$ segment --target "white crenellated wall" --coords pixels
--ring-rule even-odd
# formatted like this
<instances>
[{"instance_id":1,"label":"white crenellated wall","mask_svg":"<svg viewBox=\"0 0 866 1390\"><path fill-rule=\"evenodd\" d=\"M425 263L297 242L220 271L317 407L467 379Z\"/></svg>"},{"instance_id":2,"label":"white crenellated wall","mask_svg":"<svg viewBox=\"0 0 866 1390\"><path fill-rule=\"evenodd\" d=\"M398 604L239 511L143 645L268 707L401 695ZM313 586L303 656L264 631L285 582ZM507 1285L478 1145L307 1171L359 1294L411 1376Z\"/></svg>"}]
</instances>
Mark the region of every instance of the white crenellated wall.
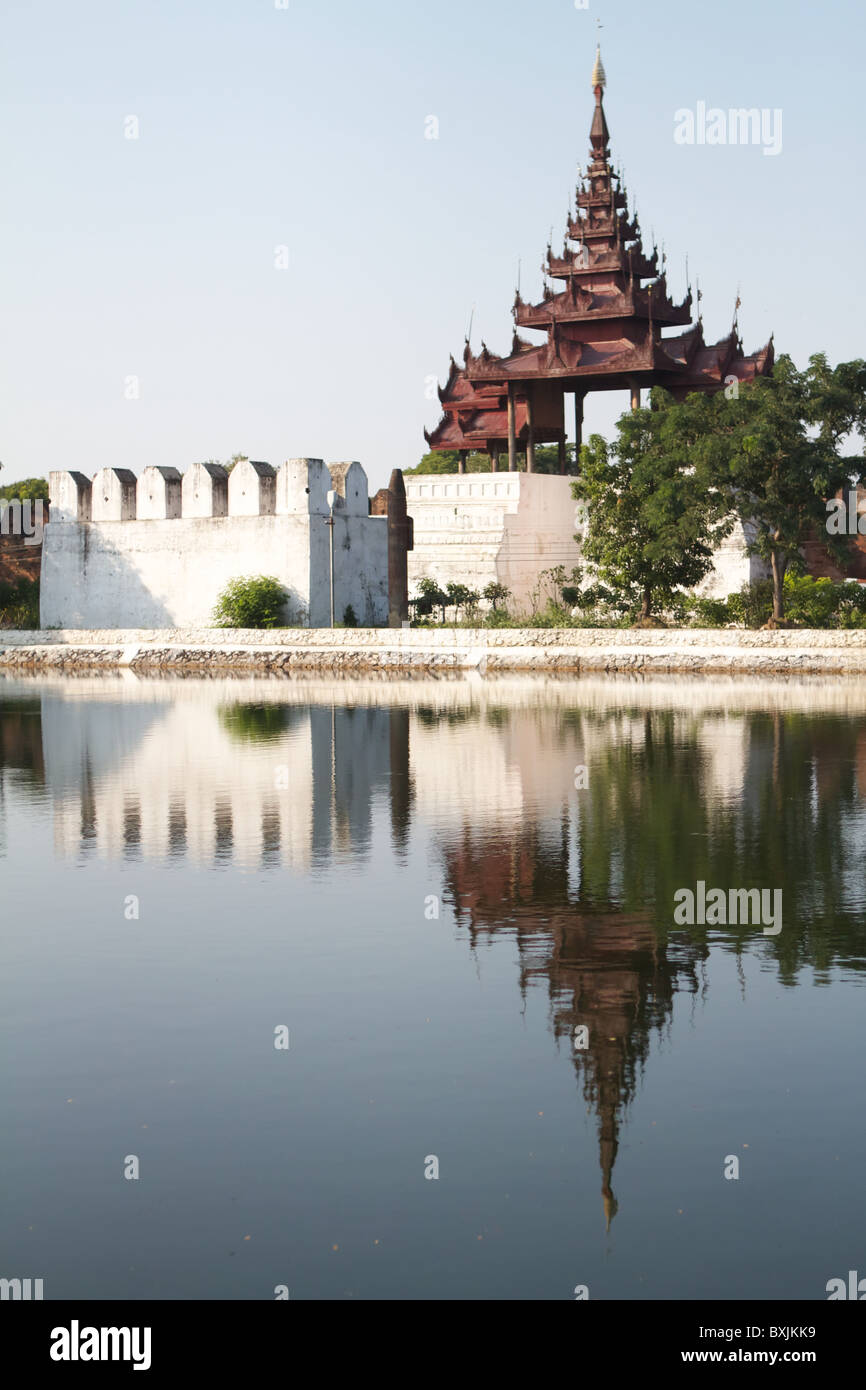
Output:
<instances>
[{"instance_id":1,"label":"white crenellated wall","mask_svg":"<svg viewBox=\"0 0 866 1390\"><path fill-rule=\"evenodd\" d=\"M330 624L330 545L326 494L332 486L337 495L333 512L335 620L340 624L349 603L362 627L388 624L388 518L369 515L367 480L361 464L335 465L333 477L321 459L291 459L275 470L269 464L241 460L229 475L219 465L195 464L183 477L174 467L148 466L138 479L128 470L104 468L91 481L79 473L60 471L50 473L51 515L43 536L41 612L42 627L122 628L208 626L220 592L231 579L265 574L277 578L288 592L286 623L319 628Z\"/></svg>"}]
</instances>

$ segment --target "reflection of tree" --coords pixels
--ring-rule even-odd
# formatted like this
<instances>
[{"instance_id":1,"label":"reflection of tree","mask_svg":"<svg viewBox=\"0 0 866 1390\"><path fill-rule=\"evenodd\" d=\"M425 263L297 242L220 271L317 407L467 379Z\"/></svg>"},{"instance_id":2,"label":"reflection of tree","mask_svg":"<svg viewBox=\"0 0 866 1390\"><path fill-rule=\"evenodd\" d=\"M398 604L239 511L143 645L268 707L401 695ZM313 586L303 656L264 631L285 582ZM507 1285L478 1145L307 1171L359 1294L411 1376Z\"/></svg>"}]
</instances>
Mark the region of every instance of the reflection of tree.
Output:
<instances>
[{"instance_id":1,"label":"reflection of tree","mask_svg":"<svg viewBox=\"0 0 866 1390\"><path fill-rule=\"evenodd\" d=\"M0 771L23 774L22 780L44 783L44 767L41 725L41 702L39 698L3 700L0 704Z\"/></svg>"},{"instance_id":2,"label":"reflection of tree","mask_svg":"<svg viewBox=\"0 0 866 1390\"><path fill-rule=\"evenodd\" d=\"M41 729L41 700L37 699L13 699L0 702L0 811L2 815L2 839L0 843L0 852L6 852L5 821L7 794L13 786L43 786L45 777Z\"/></svg>"},{"instance_id":3,"label":"reflection of tree","mask_svg":"<svg viewBox=\"0 0 866 1390\"><path fill-rule=\"evenodd\" d=\"M860 912L844 910L839 889L851 872L853 851L861 870L866 869L866 840L855 846L841 831L863 811L857 757L866 747L865 735L852 721L830 717L755 713L746 717L743 766L737 795L720 800L709 787L710 748L699 740L700 725L670 713L646 713L590 759L589 788L581 803L582 900L597 907L615 906L630 911L651 907L658 930L665 932L671 926L675 890L703 882L720 888L761 887L783 890L783 927L779 936L763 938L778 960L782 979L790 982L803 964L825 969L842 956L864 958L866 931ZM752 924L711 928L714 938L735 949L762 931ZM700 937L707 929L695 926L690 933Z\"/></svg>"},{"instance_id":4,"label":"reflection of tree","mask_svg":"<svg viewBox=\"0 0 866 1390\"><path fill-rule=\"evenodd\" d=\"M218 712L220 723L230 736L240 742L269 742L277 740L303 719L304 713L302 707L269 703L238 703L221 707Z\"/></svg>"}]
</instances>

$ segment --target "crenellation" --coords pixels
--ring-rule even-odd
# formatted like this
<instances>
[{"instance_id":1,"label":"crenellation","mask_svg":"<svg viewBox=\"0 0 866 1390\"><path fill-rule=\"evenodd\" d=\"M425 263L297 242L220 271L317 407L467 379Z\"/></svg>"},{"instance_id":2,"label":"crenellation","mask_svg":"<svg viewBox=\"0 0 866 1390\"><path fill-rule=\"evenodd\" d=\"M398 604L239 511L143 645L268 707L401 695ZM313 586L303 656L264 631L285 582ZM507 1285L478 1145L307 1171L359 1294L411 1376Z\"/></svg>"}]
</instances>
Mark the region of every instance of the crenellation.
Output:
<instances>
[{"instance_id":1,"label":"crenellation","mask_svg":"<svg viewBox=\"0 0 866 1390\"><path fill-rule=\"evenodd\" d=\"M180 472L174 467L152 465L145 468L137 482L136 494L137 520L158 520L179 519L182 514L182 493Z\"/></svg>"},{"instance_id":2,"label":"crenellation","mask_svg":"<svg viewBox=\"0 0 866 1390\"><path fill-rule=\"evenodd\" d=\"M59 524L85 522L91 520L92 488L91 480L80 472L67 470L52 470L49 474L49 498L51 522Z\"/></svg>"},{"instance_id":3,"label":"crenellation","mask_svg":"<svg viewBox=\"0 0 866 1390\"><path fill-rule=\"evenodd\" d=\"M244 459L236 463L229 476L228 489L228 513L230 517L275 515L276 509L276 470L265 462L257 462Z\"/></svg>"},{"instance_id":4,"label":"crenellation","mask_svg":"<svg viewBox=\"0 0 866 1390\"><path fill-rule=\"evenodd\" d=\"M367 478L365 471L360 463L356 461L329 463L328 468L332 482L333 489L336 494L335 510L343 513L348 516L369 516L369 502Z\"/></svg>"},{"instance_id":5,"label":"crenellation","mask_svg":"<svg viewBox=\"0 0 866 1390\"><path fill-rule=\"evenodd\" d=\"M222 465L198 462L193 464L183 475L181 487L181 515L186 518L219 518L228 516L228 472Z\"/></svg>"},{"instance_id":6,"label":"crenellation","mask_svg":"<svg viewBox=\"0 0 866 1390\"><path fill-rule=\"evenodd\" d=\"M331 487L330 476L323 460L318 458L293 458L285 461L277 471L276 484L276 515L303 513L314 515L327 515L326 493Z\"/></svg>"},{"instance_id":7,"label":"crenellation","mask_svg":"<svg viewBox=\"0 0 866 1390\"><path fill-rule=\"evenodd\" d=\"M130 469L106 467L95 473L92 484L91 518L93 522L135 520L137 515L137 477Z\"/></svg>"}]
</instances>

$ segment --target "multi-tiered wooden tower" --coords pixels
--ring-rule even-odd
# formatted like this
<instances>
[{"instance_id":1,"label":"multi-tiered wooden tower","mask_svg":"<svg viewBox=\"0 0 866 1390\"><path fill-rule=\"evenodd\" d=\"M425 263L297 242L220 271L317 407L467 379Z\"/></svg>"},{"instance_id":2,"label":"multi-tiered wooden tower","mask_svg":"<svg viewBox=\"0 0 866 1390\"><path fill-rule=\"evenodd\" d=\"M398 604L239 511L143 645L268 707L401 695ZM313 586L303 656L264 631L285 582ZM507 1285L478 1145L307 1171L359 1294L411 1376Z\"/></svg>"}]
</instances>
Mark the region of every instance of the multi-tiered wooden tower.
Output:
<instances>
[{"instance_id":1,"label":"multi-tiered wooden tower","mask_svg":"<svg viewBox=\"0 0 866 1390\"><path fill-rule=\"evenodd\" d=\"M525 452L527 471L534 471L536 443L558 443L561 472L566 472L565 397L574 394L575 439L581 444L585 394L594 390L629 390L633 408L640 403L640 389L660 385L680 398L692 391L716 391L733 381L743 382L772 371L773 339L756 354L744 355L735 320L728 336L713 345L705 344L700 313L693 325L691 288L679 305L671 299L656 247L649 256L643 249L638 218L629 212L627 196L610 162L609 135L602 100L606 79L599 50L591 77L596 102L590 132L591 164L577 188L577 213L568 219L564 249L558 257L549 245L544 269L547 281L542 302L528 305L517 293L513 310L516 328L510 356L496 356L485 347L475 356L466 342L463 368L452 359L447 384L438 390L444 413L435 431L424 433L431 450L459 450L463 472L468 451L488 452L495 472L506 449L509 469L516 469L517 451ZM543 330L546 341L539 343L520 338L517 329ZM668 338L662 335L670 327L684 327L686 331Z\"/></svg>"}]
</instances>

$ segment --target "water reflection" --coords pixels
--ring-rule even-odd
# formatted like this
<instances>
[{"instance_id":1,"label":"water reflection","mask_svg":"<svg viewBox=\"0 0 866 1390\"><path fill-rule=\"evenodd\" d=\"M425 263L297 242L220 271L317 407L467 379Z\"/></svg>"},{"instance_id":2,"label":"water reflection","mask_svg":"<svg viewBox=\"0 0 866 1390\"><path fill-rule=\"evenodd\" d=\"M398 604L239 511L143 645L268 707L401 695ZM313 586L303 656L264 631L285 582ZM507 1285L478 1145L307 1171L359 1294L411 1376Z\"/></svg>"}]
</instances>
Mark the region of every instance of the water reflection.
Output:
<instances>
[{"instance_id":1,"label":"water reflection","mask_svg":"<svg viewBox=\"0 0 866 1390\"><path fill-rule=\"evenodd\" d=\"M709 950L753 954L789 986L807 966L820 984L836 969L862 973L866 949L866 698L855 688L812 683L626 682L352 685L126 680L7 684L0 700L0 815L5 817L10 789L22 796L43 783L51 800L56 852L65 859L183 860L224 869L324 873L335 862L369 857L377 806L386 813L393 859L403 864L419 825L434 848L443 898L473 949L484 938L508 936L516 943L520 989L546 988L553 1034L570 1056L580 1090L597 1123L602 1205L608 1228L617 1208L613 1177L623 1124L654 1036L671 1027L675 995L706 991ZM672 929L673 894L699 880L723 887L782 887L785 929L773 940L748 927ZM577 767L587 768L586 786L574 786ZM580 1028L588 1029L587 1046L575 1045Z\"/></svg>"}]
</instances>

